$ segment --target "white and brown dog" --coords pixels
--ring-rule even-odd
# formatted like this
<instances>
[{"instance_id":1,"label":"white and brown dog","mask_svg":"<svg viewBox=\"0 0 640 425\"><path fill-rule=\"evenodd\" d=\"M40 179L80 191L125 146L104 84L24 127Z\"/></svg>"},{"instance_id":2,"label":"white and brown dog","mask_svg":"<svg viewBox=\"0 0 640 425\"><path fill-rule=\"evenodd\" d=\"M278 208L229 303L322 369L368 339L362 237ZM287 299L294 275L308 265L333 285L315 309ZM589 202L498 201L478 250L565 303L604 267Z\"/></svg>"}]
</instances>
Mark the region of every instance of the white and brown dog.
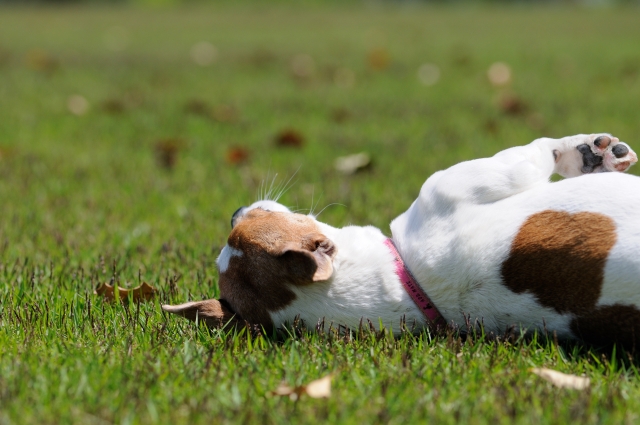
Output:
<instances>
[{"instance_id":1,"label":"white and brown dog","mask_svg":"<svg viewBox=\"0 0 640 425\"><path fill-rule=\"evenodd\" d=\"M434 174L424 184L417 199L407 211L391 222L392 240L375 227L349 226L339 229L317 221L313 216L293 213L274 201L260 201L236 211L232 219L232 231L218 259L220 299L162 306L164 310L219 327L230 321L260 325L270 330L300 317L307 325L358 328L363 318L400 332L399 322L418 323L418 328L453 322L464 329L466 323L482 322L486 332L501 333L514 325L529 331L544 330L556 332L559 338L579 338L596 344L618 342L628 346L640 346L640 178L612 171L626 171L638 158L628 146L609 134L575 135L559 139L541 138L525 146L507 149L490 158L466 161ZM549 177L554 173L572 178L550 184Z\"/></svg>"}]
</instances>

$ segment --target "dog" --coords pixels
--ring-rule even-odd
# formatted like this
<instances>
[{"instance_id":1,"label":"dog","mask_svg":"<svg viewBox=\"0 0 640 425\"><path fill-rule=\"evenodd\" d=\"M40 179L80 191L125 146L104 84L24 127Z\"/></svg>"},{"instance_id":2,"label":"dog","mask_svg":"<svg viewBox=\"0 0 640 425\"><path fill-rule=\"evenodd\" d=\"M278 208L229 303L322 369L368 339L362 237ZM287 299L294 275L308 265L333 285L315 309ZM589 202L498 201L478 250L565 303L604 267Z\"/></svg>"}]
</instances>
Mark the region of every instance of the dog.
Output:
<instances>
[{"instance_id":1,"label":"dog","mask_svg":"<svg viewBox=\"0 0 640 425\"><path fill-rule=\"evenodd\" d=\"M542 137L526 145L503 150L492 157L463 162L428 177L411 207L391 223L391 239L372 226L348 226L338 229L316 220L314 216L294 213L276 201L259 201L234 213L231 232L218 260L220 298L161 307L166 311L215 326L253 324L270 331L298 319L323 331L330 326L356 330L367 319L399 334L402 323L415 325L417 331L452 323L464 332L472 323L481 323L487 333L499 334L516 325L525 332L553 332L561 339L579 339L594 344L619 343L630 347L640 346L640 178L622 173L637 161L637 155L629 146L610 134L583 134L556 139ZM553 173L566 177L558 182L549 182Z\"/></svg>"}]
</instances>

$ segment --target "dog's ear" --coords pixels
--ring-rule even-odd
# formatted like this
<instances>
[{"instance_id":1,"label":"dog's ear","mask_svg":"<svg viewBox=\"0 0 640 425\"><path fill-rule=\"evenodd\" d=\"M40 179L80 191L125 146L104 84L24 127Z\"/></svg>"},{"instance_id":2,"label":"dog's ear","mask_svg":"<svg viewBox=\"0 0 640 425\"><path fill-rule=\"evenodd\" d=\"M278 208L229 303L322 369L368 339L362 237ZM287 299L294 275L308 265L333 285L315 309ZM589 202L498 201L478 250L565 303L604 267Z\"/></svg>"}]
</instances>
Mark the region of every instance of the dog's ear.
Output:
<instances>
[{"instance_id":1,"label":"dog's ear","mask_svg":"<svg viewBox=\"0 0 640 425\"><path fill-rule=\"evenodd\" d=\"M333 242L325 236L319 233L308 235L304 238L302 245L298 244L290 243L283 248L281 256L286 262L290 272L299 279L301 284L327 280L333 275L333 260L337 252L337 250Z\"/></svg>"},{"instance_id":2,"label":"dog's ear","mask_svg":"<svg viewBox=\"0 0 640 425\"><path fill-rule=\"evenodd\" d=\"M224 300L211 299L206 301L189 302L178 305L162 305L163 310L183 317L194 322L197 320L205 323L212 328L221 328L227 325L232 326L245 326L244 320L230 308Z\"/></svg>"}]
</instances>

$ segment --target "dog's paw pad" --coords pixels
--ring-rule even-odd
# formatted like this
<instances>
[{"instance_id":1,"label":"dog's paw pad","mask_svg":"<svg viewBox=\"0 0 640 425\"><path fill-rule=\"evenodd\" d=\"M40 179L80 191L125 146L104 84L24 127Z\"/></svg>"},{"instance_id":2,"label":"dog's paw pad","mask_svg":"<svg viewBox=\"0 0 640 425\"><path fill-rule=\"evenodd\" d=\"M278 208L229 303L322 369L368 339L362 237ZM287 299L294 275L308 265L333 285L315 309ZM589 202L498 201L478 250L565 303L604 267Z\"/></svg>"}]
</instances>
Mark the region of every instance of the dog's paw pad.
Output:
<instances>
[{"instance_id":1,"label":"dog's paw pad","mask_svg":"<svg viewBox=\"0 0 640 425\"><path fill-rule=\"evenodd\" d=\"M605 151L603 165L606 170L622 172L626 171L631 165L635 164L638 160L637 154L624 143L619 141L614 145Z\"/></svg>"},{"instance_id":2,"label":"dog's paw pad","mask_svg":"<svg viewBox=\"0 0 640 425\"><path fill-rule=\"evenodd\" d=\"M622 158L628 154L629 150L626 146L622 144L618 144L612 148L612 152L616 158Z\"/></svg>"},{"instance_id":3,"label":"dog's paw pad","mask_svg":"<svg viewBox=\"0 0 640 425\"><path fill-rule=\"evenodd\" d=\"M610 137L606 135L604 135L597 137L593 142L594 146L600 150L603 151L607 148L608 148L612 141Z\"/></svg>"},{"instance_id":4,"label":"dog's paw pad","mask_svg":"<svg viewBox=\"0 0 640 425\"><path fill-rule=\"evenodd\" d=\"M603 152L600 152L597 147L593 150L587 143L577 146L577 150L581 153L583 163L581 171L584 173L591 173L603 164Z\"/></svg>"},{"instance_id":5,"label":"dog's paw pad","mask_svg":"<svg viewBox=\"0 0 640 425\"><path fill-rule=\"evenodd\" d=\"M615 171L622 172L626 171L629 167L637 162L637 155L625 143L620 142L618 138L608 135L599 135L583 144L577 146L577 150L581 153L583 162L582 169L582 173L587 173L607 171Z\"/></svg>"}]
</instances>

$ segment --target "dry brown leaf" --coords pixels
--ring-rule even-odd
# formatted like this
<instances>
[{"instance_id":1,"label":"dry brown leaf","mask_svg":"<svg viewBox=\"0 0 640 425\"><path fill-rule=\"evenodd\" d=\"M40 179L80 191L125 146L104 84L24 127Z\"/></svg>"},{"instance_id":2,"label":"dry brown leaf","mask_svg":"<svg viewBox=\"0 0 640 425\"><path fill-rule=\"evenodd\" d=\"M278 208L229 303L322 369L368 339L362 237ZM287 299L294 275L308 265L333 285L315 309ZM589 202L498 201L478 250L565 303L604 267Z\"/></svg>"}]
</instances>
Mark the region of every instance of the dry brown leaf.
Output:
<instances>
[{"instance_id":1,"label":"dry brown leaf","mask_svg":"<svg viewBox=\"0 0 640 425\"><path fill-rule=\"evenodd\" d=\"M157 162L160 167L171 171L175 166L178 158L178 152L184 148L184 143L182 139L176 138L165 138L157 141L154 146L156 155Z\"/></svg>"},{"instance_id":2,"label":"dry brown leaf","mask_svg":"<svg viewBox=\"0 0 640 425\"><path fill-rule=\"evenodd\" d=\"M528 110L528 105L522 99L515 95L511 94L507 94L502 96L499 100L499 107L504 114L513 115L520 115Z\"/></svg>"},{"instance_id":3,"label":"dry brown leaf","mask_svg":"<svg viewBox=\"0 0 640 425\"><path fill-rule=\"evenodd\" d=\"M125 103L121 100L116 98L112 98L106 100L102 102L101 107L104 112L111 114L120 114L124 112L126 108Z\"/></svg>"},{"instance_id":4,"label":"dry brown leaf","mask_svg":"<svg viewBox=\"0 0 640 425\"><path fill-rule=\"evenodd\" d=\"M8 158L12 156L16 153L14 148L5 147L1 147L0 145L0 160L2 160Z\"/></svg>"},{"instance_id":5,"label":"dry brown leaf","mask_svg":"<svg viewBox=\"0 0 640 425\"><path fill-rule=\"evenodd\" d=\"M382 48L378 48L369 52L368 56L368 60L369 66L373 69L377 70L381 70L387 68L390 62L390 57L389 53L386 49Z\"/></svg>"},{"instance_id":6,"label":"dry brown leaf","mask_svg":"<svg viewBox=\"0 0 640 425\"><path fill-rule=\"evenodd\" d=\"M26 62L28 67L34 70L42 72L46 74L51 74L59 68L59 64L57 60L52 56L43 50L41 49L34 49L27 52L26 57Z\"/></svg>"},{"instance_id":7,"label":"dry brown leaf","mask_svg":"<svg viewBox=\"0 0 640 425\"><path fill-rule=\"evenodd\" d=\"M492 134L496 134L497 133L499 128L498 123L496 120L490 118L485 122L484 127L485 131L488 133Z\"/></svg>"},{"instance_id":8,"label":"dry brown leaf","mask_svg":"<svg viewBox=\"0 0 640 425\"><path fill-rule=\"evenodd\" d=\"M306 385L291 387L284 383L281 383L276 390L271 392L270 394L276 396L288 396L294 401L298 399L301 395L305 394L312 398L328 398L331 394L331 384L332 376L331 374L317 380L312 381Z\"/></svg>"},{"instance_id":9,"label":"dry brown leaf","mask_svg":"<svg viewBox=\"0 0 640 425\"><path fill-rule=\"evenodd\" d=\"M249 158L250 154L248 150L244 148L240 147L230 147L227 152L227 156L226 158L228 163L233 164L240 164L246 162Z\"/></svg>"},{"instance_id":10,"label":"dry brown leaf","mask_svg":"<svg viewBox=\"0 0 640 425\"><path fill-rule=\"evenodd\" d=\"M118 286L118 296L121 301L127 300L130 294L133 298L133 301L138 302L149 301L156 295L157 291L155 288L145 282L135 288L127 289ZM107 283L103 283L95 289L94 294L101 296L106 300L111 302L115 300L115 287Z\"/></svg>"},{"instance_id":11,"label":"dry brown leaf","mask_svg":"<svg viewBox=\"0 0 640 425\"><path fill-rule=\"evenodd\" d=\"M532 368L530 371L556 386L560 388L567 388L579 390L587 389L590 385L590 379L586 377L582 377L564 373L550 369L544 368Z\"/></svg>"},{"instance_id":12,"label":"dry brown leaf","mask_svg":"<svg viewBox=\"0 0 640 425\"><path fill-rule=\"evenodd\" d=\"M280 147L289 147L300 148L304 143L304 138L301 133L293 129L284 129L276 135L275 140L276 145Z\"/></svg>"},{"instance_id":13,"label":"dry brown leaf","mask_svg":"<svg viewBox=\"0 0 640 425\"><path fill-rule=\"evenodd\" d=\"M194 114L192 115L208 116L212 113L211 108L208 103L202 100L198 99L191 99L185 104L184 109L185 113Z\"/></svg>"},{"instance_id":14,"label":"dry brown leaf","mask_svg":"<svg viewBox=\"0 0 640 425\"><path fill-rule=\"evenodd\" d=\"M351 118L351 114L349 110L342 108L338 108L333 110L331 114L331 118L337 123L341 123L346 121Z\"/></svg>"}]
</instances>

